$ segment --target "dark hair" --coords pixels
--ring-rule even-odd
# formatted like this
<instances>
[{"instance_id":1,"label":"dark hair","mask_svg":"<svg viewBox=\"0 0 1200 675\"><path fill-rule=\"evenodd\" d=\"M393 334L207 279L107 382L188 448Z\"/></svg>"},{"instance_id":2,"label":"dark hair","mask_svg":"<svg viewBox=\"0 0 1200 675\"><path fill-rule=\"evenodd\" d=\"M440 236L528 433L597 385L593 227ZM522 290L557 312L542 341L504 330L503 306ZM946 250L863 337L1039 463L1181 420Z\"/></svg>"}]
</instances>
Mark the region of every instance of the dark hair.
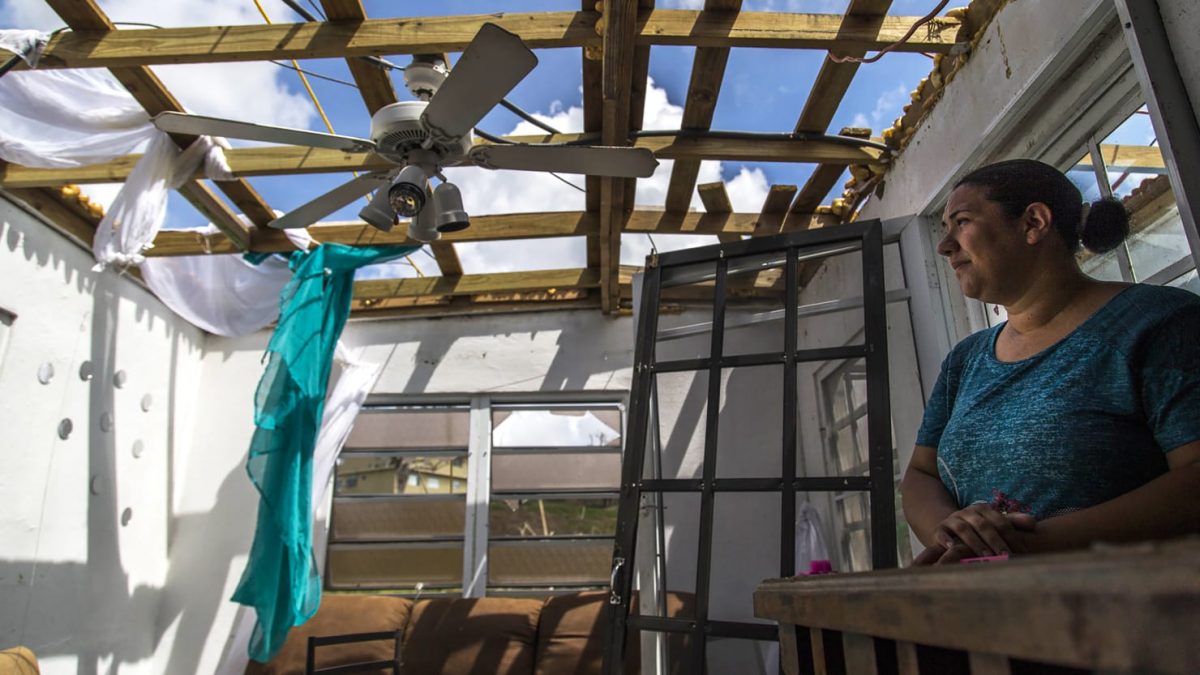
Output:
<instances>
[{"instance_id":1,"label":"dark hair","mask_svg":"<svg viewBox=\"0 0 1200 675\"><path fill-rule=\"evenodd\" d=\"M1070 251L1075 251L1081 243L1090 251L1101 253L1117 248L1129 233L1129 215L1122 203L1114 198L1108 198L1092 203L1085 213L1081 192L1062 172L1043 162L1027 159L1016 159L996 163L974 170L955 184L955 188L966 184L978 186L985 189L990 200L998 203L1011 220L1022 216L1030 204L1037 202L1045 204L1051 212L1054 226Z\"/></svg>"}]
</instances>

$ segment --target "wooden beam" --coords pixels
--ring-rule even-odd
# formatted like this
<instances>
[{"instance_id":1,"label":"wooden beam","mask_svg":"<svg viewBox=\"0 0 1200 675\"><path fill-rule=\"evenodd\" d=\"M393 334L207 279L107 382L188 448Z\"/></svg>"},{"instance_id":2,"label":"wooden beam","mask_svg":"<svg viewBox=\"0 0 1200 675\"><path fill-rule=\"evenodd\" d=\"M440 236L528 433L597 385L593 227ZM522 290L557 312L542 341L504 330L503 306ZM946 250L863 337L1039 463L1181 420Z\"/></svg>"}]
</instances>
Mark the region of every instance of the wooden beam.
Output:
<instances>
[{"instance_id":1,"label":"wooden beam","mask_svg":"<svg viewBox=\"0 0 1200 675\"><path fill-rule=\"evenodd\" d=\"M797 195L790 208L783 227L783 231L794 231L798 229L804 229L810 221L810 216L823 202L829 193L836 185L846 168L845 164L820 164L815 169Z\"/></svg>"},{"instance_id":2,"label":"wooden beam","mask_svg":"<svg viewBox=\"0 0 1200 675\"><path fill-rule=\"evenodd\" d=\"M880 162L881 152L873 148L858 148L830 141L786 139L697 138L685 134L637 138L633 147L650 149L659 159L708 159L753 162L876 164ZM268 146L227 149L226 156L234 176L240 177L383 170L394 168L392 164L372 153L346 153L342 151L298 146ZM0 166L0 187L41 187L72 183L78 184L120 182L128 177L140 155L128 155L109 163L58 169L33 168L10 164ZM507 138L516 142L551 143L591 140L599 143L603 140L584 134L546 134L537 136L515 136Z\"/></svg>"},{"instance_id":3,"label":"wooden beam","mask_svg":"<svg viewBox=\"0 0 1200 675\"><path fill-rule=\"evenodd\" d=\"M722 83L730 49L721 47L698 47L695 52L688 90L686 95L681 128L706 130L710 128ZM691 204L692 194L698 175L701 162L694 160L677 160L673 165L665 203L667 210L678 211L686 210ZM705 10L714 10L738 12L743 0L705 0Z\"/></svg>"},{"instance_id":4,"label":"wooden beam","mask_svg":"<svg viewBox=\"0 0 1200 675\"><path fill-rule=\"evenodd\" d=\"M798 188L794 185L772 185L762 207L757 225L752 236L765 236L779 233L782 229L785 216L788 212Z\"/></svg>"},{"instance_id":5,"label":"wooden beam","mask_svg":"<svg viewBox=\"0 0 1200 675\"><path fill-rule=\"evenodd\" d=\"M827 58L823 63L795 127L796 132L825 133L838 109L859 67L857 62L837 62ZM823 202L844 172L847 164L820 164L807 181L791 211L794 216L788 216L795 223L784 223L785 230L794 225L806 223L809 215ZM852 0L845 13L844 24L856 21L867 22L872 25L881 25L893 0ZM865 54L865 50L846 50L839 55L862 58Z\"/></svg>"},{"instance_id":6,"label":"wooden beam","mask_svg":"<svg viewBox=\"0 0 1200 675\"><path fill-rule=\"evenodd\" d=\"M150 115L166 111L182 112L183 108L148 67L143 66L111 67L112 74L122 84ZM180 192L235 242L249 242L249 230L237 216L207 188L193 181L181 187ZM72 29L85 32L120 33L93 0L47 0L49 4ZM265 225L275 214L247 182L240 180L217 182L217 184L255 225ZM188 147L196 138L179 134L171 137L181 149Z\"/></svg>"},{"instance_id":7,"label":"wooden beam","mask_svg":"<svg viewBox=\"0 0 1200 675\"><path fill-rule=\"evenodd\" d=\"M57 188L23 188L6 190L8 193L24 202L91 252L96 229L101 219L83 209L77 200L64 198Z\"/></svg>"},{"instance_id":8,"label":"wooden beam","mask_svg":"<svg viewBox=\"0 0 1200 675\"><path fill-rule=\"evenodd\" d=\"M378 65L369 62L360 58L347 58L346 63L365 103L369 114L373 115L377 110L398 100L389 74ZM361 0L320 0L329 22L359 23L367 18Z\"/></svg>"},{"instance_id":9,"label":"wooden beam","mask_svg":"<svg viewBox=\"0 0 1200 675\"><path fill-rule=\"evenodd\" d=\"M520 36L529 48L582 47L601 43L594 26L600 15L590 11L369 19L359 22L336 22L172 28L137 30L114 30L112 26L80 26L78 31L60 33L51 39L39 62L39 68L127 67L171 64L329 58L375 55L456 52L464 49L484 23L493 23ZM835 50L839 52L877 50L898 41L918 17L889 16L876 28L871 21L845 22L840 15L769 12L725 12L655 9L635 19L631 37L637 45ZM939 18L894 51L903 52L949 53L960 24L956 19ZM69 0L51 0L56 7Z\"/></svg>"},{"instance_id":10,"label":"wooden beam","mask_svg":"<svg viewBox=\"0 0 1200 675\"><path fill-rule=\"evenodd\" d=\"M448 303L412 302L406 305L395 300L365 301L352 301L351 320L385 320L439 318L454 316L471 316L534 312L600 309L600 299L589 297L576 300L549 301L499 302L476 303L465 297L459 297ZM403 305L398 308L394 305Z\"/></svg>"},{"instance_id":11,"label":"wooden beam","mask_svg":"<svg viewBox=\"0 0 1200 675\"><path fill-rule=\"evenodd\" d=\"M824 133L828 128L859 66L853 62L839 63L827 58L823 62L795 128L797 132ZM893 0L852 0L839 27L839 34L844 29L848 33L866 26L882 26ZM843 47L837 52L840 56L863 57L866 50Z\"/></svg>"},{"instance_id":12,"label":"wooden beam","mask_svg":"<svg viewBox=\"0 0 1200 675\"><path fill-rule=\"evenodd\" d=\"M599 233L599 214L588 212L547 212L473 217L470 229L444 235L443 243L498 241L566 236L596 237ZM635 234L684 235L752 235L758 228L764 215L752 213L711 214L694 212L676 213L652 210L641 210L630 213L626 218L623 232ZM316 242L363 246L372 245L416 245L420 243L407 238L403 224L386 233L362 223L330 223L311 226L307 229ZM193 232L164 230L157 237L147 256L172 256L234 253L238 250L223 233L204 237ZM256 252L289 252L295 248L281 231L272 229L254 230L250 249ZM837 219L831 216L813 216L814 228L836 223Z\"/></svg>"},{"instance_id":13,"label":"wooden beam","mask_svg":"<svg viewBox=\"0 0 1200 675\"><path fill-rule=\"evenodd\" d=\"M584 46L583 51L582 73L583 127L585 133L593 133L598 135L602 127L603 108L602 103L602 52L598 46ZM600 178L588 176L585 180L586 193L585 197L586 211L599 213L600 205ZM587 267L599 269L600 264L600 242L597 236L587 238ZM582 10L591 10L595 5L594 0L581 0Z\"/></svg>"},{"instance_id":14,"label":"wooden beam","mask_svg":"<svg viewBox=\"0 0 1200 675\"><path fill-rule=\"evenodd\" d=\"M698 186L698 192L706 211L713 214L720 214L731 213L733 209L724 183L720 181L709 183Z\"/></svg>"},{"instance_id":15,"label":"wooden beam","mask_svg":"<svg viewBox=\"0 0 1200 675\"><path fill-rule=\"evenodd\" d=\"M391 298L431 296L454 296L505 293L551 289L563 290L597 288L600 283L600 276L595 270L581 269L554 270L466 275L451 277L435 277L357 281L354 285L354 297L358 299Z\"/></svg>"},{"instance_id":16,"label":"wooden beam","mask_svg":"<svg viewBox=\"0 0 1200 675\"><path fill-rule=\"evenodd\" d=\"M398 101L390 74L379 66L366 60L362 56L345 59L371 116L381 108ZM321 0L329 21L361 22L368 18L360 0ZM430 248L440 272L444 276L461 275L463 271L459 258L452 244L439 241L430 243ZM446 66L450 65L447 59Z\"/></svg>"},{"instance_id":17,"label":"wooden beam","mask_svg":"<svg viewBox=\"0 0 1200 675\"><path fill-rule=\"evenodd\" d=\"M602 74L602 144L610 146L629 145L631 83L634 70L634 42L637 19L637 0L604 0ZM606 177L600 180L600 281L602 310L606 313L616 312L619 298L619 282L618 275L621 233L625 215L625 184L621 179Z\"/></svg>"},{"instance_id":18,"label":"wooden beam","mask_svg":"<svg viewBox=\"0 0 1200 675\"><path fill-rule=\"evenodd\" d=\"M712 214L725 214L732 213L733 209L724 182L718 181L700 185L697 189L702 203L707 213ZM723 243L740 240L742 235L730 233L723 233L718 235L719 241Z\"/></svg>"}]
</instances>

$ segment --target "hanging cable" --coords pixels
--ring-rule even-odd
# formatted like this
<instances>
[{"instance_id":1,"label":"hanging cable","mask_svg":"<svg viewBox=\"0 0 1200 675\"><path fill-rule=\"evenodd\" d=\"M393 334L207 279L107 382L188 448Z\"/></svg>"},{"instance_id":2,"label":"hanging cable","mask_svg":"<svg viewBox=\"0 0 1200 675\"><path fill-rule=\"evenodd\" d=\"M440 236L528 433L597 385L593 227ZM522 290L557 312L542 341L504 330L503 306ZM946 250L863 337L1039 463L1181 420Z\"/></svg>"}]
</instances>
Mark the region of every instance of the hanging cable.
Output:
<instances>
[{"instance_id":1,"label":"hanging cable","mask_svg":"<svg viewBox=\"0 0 1200 675\"><path fill-rule=\"evenodd\" d=\"M568 185L581 192L586 193L586 189L579 186L571 182L560 175L556 173L552 172L546 172L550 175L562 182Z\"/></svg>"},{"instance_id":2,"label":"hanging cable","mask_svg":"<svg viewBox=\"0 0 1200 675\"><path fill-rule=\"evenodd\" d=\"M940 0L938 4L931 12L914 23L900 40L885 47L872 57L837 56L832 52L828 52L828 58L835 63L847 63L868 64L877 62L886 54L911 39L919 28L933 21L937 16L948 4L950 0Z\"/></svg>"},{"instance_id":3,"label":"hanging cable","mask_svg":"<svg viewBox=\"0 0 1200 675\"><path fill-rule=\"evenodd\" d=\"M336 78L293 66L279 61L269 61L269 63L304 74L311 77L347 86L358 90L359 88L356 83Z\"/></svg>"},{"instance_id":4,"label":"hanging cable","mask_svg":"<svg viewBox=\"0 0 1200 675\"><path fill-rule=\"evenodd\" d=\"M561 134L562 132L548 125L505 99L500 100L501 105L524 120L552 134Z\"/></svg>"}]
</instances>

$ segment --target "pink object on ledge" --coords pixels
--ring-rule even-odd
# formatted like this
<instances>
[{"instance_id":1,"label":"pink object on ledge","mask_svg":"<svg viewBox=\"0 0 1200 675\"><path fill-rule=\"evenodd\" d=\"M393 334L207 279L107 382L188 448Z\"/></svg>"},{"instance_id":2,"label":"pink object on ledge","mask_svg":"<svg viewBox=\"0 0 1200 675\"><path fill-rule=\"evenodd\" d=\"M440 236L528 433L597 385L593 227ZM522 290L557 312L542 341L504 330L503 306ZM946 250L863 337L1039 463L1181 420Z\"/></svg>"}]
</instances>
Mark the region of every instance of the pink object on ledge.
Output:
<instances>
[{"instance_id":1,"label":"pink object on ledge","mask_svg":"<svg viewBox=\"0 0 1200 675\"><path fill-rule=\"evenodd\" d=\"M810 570L804 575L818 575L835 573L832 567L831 561L827 560L812 560L810 563Z\"/></svg>"},{"instance_id":2,"label":"pink object on ledge","mask_svg":"<svg viewBox=\"0 0 1200 675\"><path fill-rule=\"evenodd\" d=\"M963 558L959 562L963 564L986 563L1003 561L1007 561L1009 558L1009 554L1003 552L1002 554L993 556L987 556L967 558Z\"/></svg>"}]
</instances>

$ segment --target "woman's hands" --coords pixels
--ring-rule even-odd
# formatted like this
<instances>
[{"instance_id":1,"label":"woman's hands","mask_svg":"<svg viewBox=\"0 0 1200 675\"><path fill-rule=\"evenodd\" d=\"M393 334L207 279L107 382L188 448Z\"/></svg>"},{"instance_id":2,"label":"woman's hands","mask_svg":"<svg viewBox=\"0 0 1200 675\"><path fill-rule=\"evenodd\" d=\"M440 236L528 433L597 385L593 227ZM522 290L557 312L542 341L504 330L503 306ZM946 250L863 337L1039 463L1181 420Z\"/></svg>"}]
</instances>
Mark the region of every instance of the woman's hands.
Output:
<instances>
[{"instance_id":1,"label":"woman's hands","mask_svg":"<svg viewBox=\"0 0 1200 675\"><path fill-rule=\"evenodd\" d=\"M951 563L968 557L1026 553L1026 538L1035 530L1036 521L1029 514L1004 514L985 504L974 504L950 514L937 525L933 534L935 543L927 548L914 559L913 566Z\"/></svg>"}]
</instances>

